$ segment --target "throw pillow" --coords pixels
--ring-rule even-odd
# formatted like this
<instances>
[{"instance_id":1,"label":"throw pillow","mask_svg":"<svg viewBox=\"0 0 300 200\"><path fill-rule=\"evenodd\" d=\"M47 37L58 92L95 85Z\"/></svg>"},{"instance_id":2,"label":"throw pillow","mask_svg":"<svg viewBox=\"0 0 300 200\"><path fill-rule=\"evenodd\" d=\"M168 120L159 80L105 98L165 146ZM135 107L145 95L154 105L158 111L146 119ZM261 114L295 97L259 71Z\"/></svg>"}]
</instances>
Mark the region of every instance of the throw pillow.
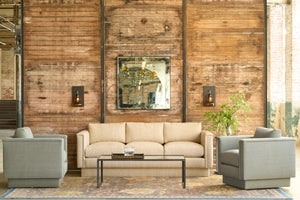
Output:
<instances>
[{"instance_id":1,"label":"throw pillow","mask_svg":"<svg viewBox=\"0 0 300 200\"><path fill-rule=\"evenodd\" d=\"M33 135L30 128L28 127L25 127L21 128L17 128L14 135L14 138L33 138Z\"/></svg>"},{"instance_id":2,"label":"throw pillow","mask_svg":"<svg viewBox=\"0 0 300 200\"><path fill-rule=\"evenodd\" d=\"M255 135L254 133L254 138L277 138L281 137L281 130L279 129L275 129L260 127L259 126L256 130Z\"/></svg>"}]
</instances>

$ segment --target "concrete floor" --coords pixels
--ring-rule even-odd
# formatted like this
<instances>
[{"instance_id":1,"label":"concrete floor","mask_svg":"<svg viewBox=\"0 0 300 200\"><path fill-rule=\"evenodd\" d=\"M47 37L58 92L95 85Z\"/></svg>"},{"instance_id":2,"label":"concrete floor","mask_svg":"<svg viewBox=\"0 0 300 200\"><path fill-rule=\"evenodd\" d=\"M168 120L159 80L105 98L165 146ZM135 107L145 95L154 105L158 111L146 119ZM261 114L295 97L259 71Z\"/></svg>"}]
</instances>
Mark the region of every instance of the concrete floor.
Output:
<instances>
[{"instance_id":1,"label":"concrete floor","mask_svg":"<svg viewBox=\"0 0 300 200\"><path fill-rule=\"evenodd\" d=\"M281 189L287 193L291 198L292 196L294 200L300 200L300 143L298 142L299 140L297 141L296 156L296 177L291 179L291 186L289 187L282 187ZM0 175L1 173L0 180L0 193L1 191L1 190L5 190L7 186L7 181L5 180L4 179L2 174L3 170L3 150L2 152L3 147L2 143L2 139L9 136L12 136L14 132L14 130L0 130Z\"/></svg>"},{"instance_id":2,"label":"concrete floor","mask_svg":"<svg viewBox=\"0 0 300 200\"><path fill-rule=\"evenodd\" d=\"M286 187L280 188L284 191L291 197L293 197L294 200L300 200L300 145L298 145L300 143L298 143L296 148L296 177L291 179L291 185L290 187Z\"/></svg>"}]
</instances>

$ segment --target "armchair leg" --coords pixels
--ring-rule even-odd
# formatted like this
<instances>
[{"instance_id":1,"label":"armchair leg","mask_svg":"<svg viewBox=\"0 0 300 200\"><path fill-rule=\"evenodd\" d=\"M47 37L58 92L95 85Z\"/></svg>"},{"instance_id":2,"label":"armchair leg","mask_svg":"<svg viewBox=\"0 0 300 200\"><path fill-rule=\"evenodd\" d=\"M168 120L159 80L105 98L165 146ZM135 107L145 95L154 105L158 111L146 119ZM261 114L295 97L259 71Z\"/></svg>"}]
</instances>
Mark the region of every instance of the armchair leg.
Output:
<instances>
[{"instance_id":1,"label":"armchair leg","mask_svg":"<svg viewBox=\"0 0 300 200\"><path fill-rule=\"evenodd\" d=\"M223 183L236 187L243 189L255 189L272 188L285 187L289 187L290 185L290 178L274 179L253 180L242 180L229 177L223 176Z\"/></svg>"},{"instance_id":2,"label":"armchair leg","mask_svg":"<svg viewBox=\"0 0 300 200\"><path fill-rule=\"evenodd\" d=\"M9 188L22 187L59 187L62 182L63 182L63 178L48 178L42 179L38 178L32 179L13 179L9 178L8 181L8 186Z\"/></svg>"}]
</instances>

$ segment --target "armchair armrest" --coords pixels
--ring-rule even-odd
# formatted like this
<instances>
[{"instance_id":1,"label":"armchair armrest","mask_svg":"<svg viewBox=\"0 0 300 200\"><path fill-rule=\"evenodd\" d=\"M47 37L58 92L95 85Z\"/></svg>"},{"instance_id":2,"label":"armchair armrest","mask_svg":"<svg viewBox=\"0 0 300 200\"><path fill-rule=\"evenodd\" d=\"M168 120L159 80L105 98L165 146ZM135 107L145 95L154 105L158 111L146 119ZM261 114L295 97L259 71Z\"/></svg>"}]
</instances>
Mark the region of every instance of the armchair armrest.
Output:
<instances>
[{"instance_id":1,"label":"armchair armrest","mask_svg":"<svg viewBox=\"0 0 300 200\"><path fill-rule=\"evenodd\" d=\"M77 166L78 168L82 168L85 167L85 152L86 148L89 144L89 132L86 130L80 131L82 132L77 133Z\"/></svg>"},{"instance_id":2,"label":"armchair armrest","mask_svg":"<svg viewBox=\"0 0 300 200\"><path fill-rule=\"evenodd\" d=\"M245 180L254 179L271 179L275 177L280 178L295 177L295 152L296 140L293 138L284 138L257 138L241 139L240 142L239 154L240 164L240 178Z\"/></svg>"},{"instance_id":3,"label":"armchair armrest","mask_svg":"<svg viewBox=\"0 0 300 200\"><path fill-rule=\"evenodd\" d=\"M203 145L204 149L204 156L205 160L206 168L212 168L213 166L213 134L211 132L207 131L202 131L201 134L201 144Z\"/></svg>"},{"instance_id":4,"label":"armchair armrest","mask_svg":"<svg viewBox=\"0 0 300 200\"><path fill-rule=\"evenodd\" d=\"M67 135L34 135L34 138L60 138L64 139L64 149L67 153Z\"/></svg>"},{"instance_id":5,"label":"armchair armrest","mask_svg":"<svg viewBox=\"0 0 300 200\"><path fill-rule=\"evenodd\" d=\"M218 152L222 153L222 152L233 149L238 149L239 147L239 142L241 139L250 138L254 136L217 136L216 139L217 146L218 148Z\"/></svg>"},{"instance_id":6,"label":"armchair armrest","mask_svg":"<svg viewBox=\"0 0 300 200\"><path fill-rule=\"evenodd\" d=\"M41 177L46 178L60 178L64 176L65 172L65 164L66 156L64 152L64 140L61 138L32 138L28 139L20 138L8 138L3 140L3 161L4 177L9 178L37 178Z\"/></svg>"},{"instance_id":7,"label":"armchair armrest","mask_svg":"<svg viewBox=\"0 0 300 200\"><path fill-rule=\"evenodd\" d=\"M239 149L239 142L241 139L250 138L253 136L217 136L216 139L216 171L220 174L222 174L221 169L221 165L220 154L225 151L233 149Z\"/></svg>"}]
</instances>

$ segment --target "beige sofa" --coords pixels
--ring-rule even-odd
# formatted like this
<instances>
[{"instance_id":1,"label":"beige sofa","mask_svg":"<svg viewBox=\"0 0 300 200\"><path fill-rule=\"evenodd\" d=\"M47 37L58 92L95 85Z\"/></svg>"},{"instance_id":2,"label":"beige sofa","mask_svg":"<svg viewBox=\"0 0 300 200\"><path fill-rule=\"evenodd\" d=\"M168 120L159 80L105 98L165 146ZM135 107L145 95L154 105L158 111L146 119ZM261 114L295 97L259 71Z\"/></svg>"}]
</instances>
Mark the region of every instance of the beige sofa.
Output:
<instances>
[{"instance_id":1,"label":"beige sofa","mask_svg":"<svg viewBox=\"0 0 300 200\"><path fill-rule=\"evenodd\" d=\"M186 172L187 176L209 176L213 163L213 134L207 131L202 131L201 123L138 123L128 122L126 123L96 123L88 125L88 130L83 130L77 134L77 164L81 171L81 176L95 176L97 171L97 157L104 154L118 153L122 153L126 145L135 149L135 153L143 153L146 155L184 155L186 159ZM162 162L158 161L141 161L137 162L123 161L116 161L112 162L105 162L104 167L104 172L105 176L181 176L181 162L166 161Z\"/></svg>"}]
</instances>

